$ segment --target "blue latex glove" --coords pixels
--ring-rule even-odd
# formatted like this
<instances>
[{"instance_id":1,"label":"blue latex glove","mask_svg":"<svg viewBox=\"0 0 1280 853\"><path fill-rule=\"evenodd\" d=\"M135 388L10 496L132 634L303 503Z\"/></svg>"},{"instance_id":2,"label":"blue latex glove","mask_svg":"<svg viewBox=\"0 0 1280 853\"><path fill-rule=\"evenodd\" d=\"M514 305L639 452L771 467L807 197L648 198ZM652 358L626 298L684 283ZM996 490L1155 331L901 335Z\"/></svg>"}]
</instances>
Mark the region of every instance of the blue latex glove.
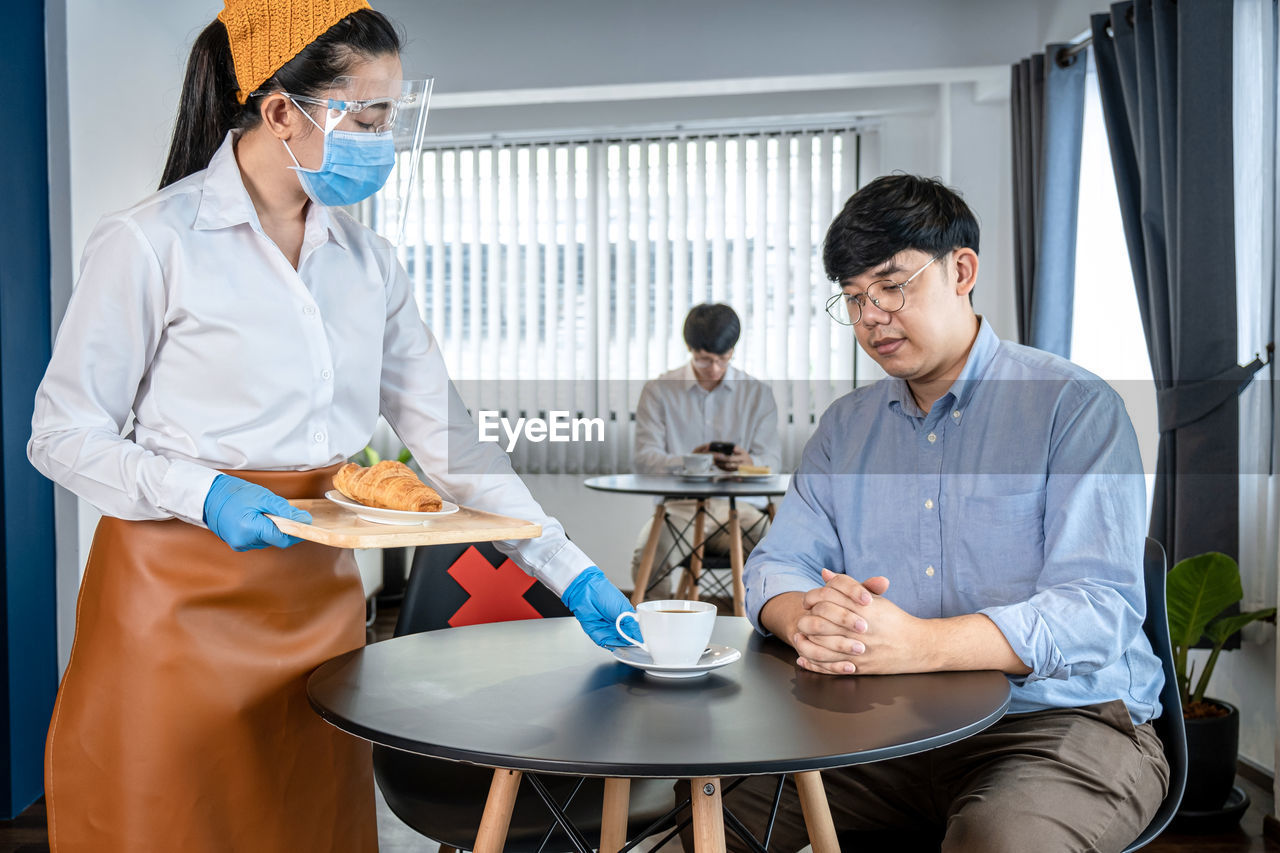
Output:
<instances>
[{"instance_id":1,"label":"blue latex glove","mask_svg":"<svg viewBox=\"0 0 1280 853\"><path fill-rule=\"evenodd\" d=\"M592 565L577 576L560 598L579 621L584 631L598 645L610 649L630 645L618 633L615 626L616 619L622 613L635 610L629 600L604 575L598 567ZM634 626L635 622L629 621L623 624Z\"/></svg>"},{"instance_id":2,"label":"blue latex glove","mask_svg":"<svg viewBox=\"0 0 1280 853\"><path fill-rule=\"evenodd\" d=\"M296 544L302 540L282 533L265 514L270 514L306 523L312 523L312 516L306 512L295 508L284 499L265 488L235 477L221 474L216 477L205 499L203 517L208 528L234 550L243 551L273 546L283 548Z\"/></svg>"}]
</instances>

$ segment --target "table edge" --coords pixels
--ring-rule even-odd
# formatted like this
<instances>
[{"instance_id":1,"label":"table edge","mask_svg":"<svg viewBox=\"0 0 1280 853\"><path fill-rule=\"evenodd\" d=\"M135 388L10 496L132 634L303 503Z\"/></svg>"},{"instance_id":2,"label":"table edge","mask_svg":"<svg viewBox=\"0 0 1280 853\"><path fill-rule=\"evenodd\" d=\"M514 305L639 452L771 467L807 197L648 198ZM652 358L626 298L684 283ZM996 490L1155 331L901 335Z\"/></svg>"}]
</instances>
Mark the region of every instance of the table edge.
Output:
<instances>
[{"instance_id":1,"label":"table edge","mask_svg":"<svg viewBox=\"0 0 1280 853\"><path fill-rule=\"evenodd\" d=\"M586 764L547 760L514 759L509 756L440 746L430 752L423 751L424 743L386 735L337 715L317 703L307 689L308 704L321 718L338 729L373 744L420 756L491 768L601 778L686 778L767 775L828 770L902 757L954 743L981 732L1006 715L1011 699L1011 692L1007 687L1003 702L989 714L957 730L941 735L860 753L851 761L847 755L755 762L729 762L712 764L694 764L676 768L669 765L594 763Z\"/></svg>"},{"instance_id":2,"label":"table edge","mask_svg":"<svg viewBox=\"0 0 1280 853\"><path fill-rule=\"evenodd\" d=\"M717 498L738 497L742 498L759 497L780 497L786 494L788 488L775 484L772 488L758 489L743 489L751 485L751 481L731 481L734 488L732 493L721 490L717 491L708 490L709 484L689 483L690 489L678 489L673 490L661 489L620 488L590 483L598 477L583 479L583 485L588 489L609 493L680 498ZM775 477L789 477L789 475L780 474Z\"/></svg>"}]
</instances>

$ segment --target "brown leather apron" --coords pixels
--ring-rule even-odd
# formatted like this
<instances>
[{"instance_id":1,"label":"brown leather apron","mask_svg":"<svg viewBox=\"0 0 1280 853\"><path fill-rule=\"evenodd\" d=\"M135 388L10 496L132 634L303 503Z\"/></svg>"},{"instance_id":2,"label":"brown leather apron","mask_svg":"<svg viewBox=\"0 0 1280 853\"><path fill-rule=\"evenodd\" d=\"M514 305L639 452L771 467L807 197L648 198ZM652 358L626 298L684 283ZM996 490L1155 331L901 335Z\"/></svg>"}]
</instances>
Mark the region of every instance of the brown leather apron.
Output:
<instances>
[{"instance_id":1,"label":"brown leather apron","mask_svg":"<svg viewBox=\"0 0 1280 853\"><path fill-rule=\"evenodd\" d=\"M359 853L378 850L370 746L324 723L308 706L304 680L320 662L365 644L363 592L352 552L309 543L236 553L208 530L176 520L138 522L104 517L96 531L78 600L75 640L57 698L46 746L45 784L50 845L55 853L257 852ZM321 496L330 485L335 466L306 472L229 472L292 499Z\"/></svg>"}]
</instances>

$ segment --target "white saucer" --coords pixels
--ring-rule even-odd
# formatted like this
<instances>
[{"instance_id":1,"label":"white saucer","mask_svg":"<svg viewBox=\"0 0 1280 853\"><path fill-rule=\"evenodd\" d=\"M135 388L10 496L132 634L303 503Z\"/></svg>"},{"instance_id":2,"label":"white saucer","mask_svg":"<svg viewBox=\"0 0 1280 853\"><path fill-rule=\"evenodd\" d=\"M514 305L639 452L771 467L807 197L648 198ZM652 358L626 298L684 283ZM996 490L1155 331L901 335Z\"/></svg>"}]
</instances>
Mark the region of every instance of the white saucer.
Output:
<instances>
[{"instance_id":1,"label":"white saucer","mask_svg":"<svg viewBox=\"0 0 1280 853\"><path fill-rule=\"evenodd\" d=\"M710 644L697 663L684 666L665 667L656 665L646 651L634 646L628 646L611 650L613 655L619 662L645 671L648 675L663 678L690 678L699 676L740 659L741 655L740 650L724 645Z\"/></svg>"},{"instance_id":2,"label":"white saucer","mask_svg":"<svg viewBox=\"0 0 1280 853\"><path fill-rule=\"evenodd\" d=\"M406 526L427 524L438 518L458 512L459 506L447 501L442 501L442 509L436 512L416 512L370 507L351 500L335 489L325 492L325 498L338 505L350 510L360 518L375 523Z\"/></svg>"},{"instance_id":3,"label":"white saucer","mask_svg":"<svg viewBox=\"0 0 1280 853\"><path fill-rule=\"evenodd\" d=\"M705 472L689 472L682 469L677 469L674 473L678 476L688 480L695 480L700 481L713 479L721 473L715 469Z\"/></svg>"}]
</instances>

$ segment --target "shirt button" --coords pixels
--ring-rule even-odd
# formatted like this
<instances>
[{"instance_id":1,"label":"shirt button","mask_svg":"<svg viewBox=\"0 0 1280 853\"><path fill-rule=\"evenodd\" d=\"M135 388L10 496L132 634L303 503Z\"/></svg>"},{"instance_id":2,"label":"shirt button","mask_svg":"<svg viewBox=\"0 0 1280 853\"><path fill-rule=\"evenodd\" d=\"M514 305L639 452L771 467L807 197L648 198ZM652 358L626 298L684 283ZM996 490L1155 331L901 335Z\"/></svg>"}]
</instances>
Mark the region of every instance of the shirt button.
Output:
<instances>
[{"instance_id":1,"label":"shirt button","mask_svg":"<svg viewBox=\"0 0 1280 853\"><path fill-rule=\"evenodd\" d=\"M332 372L328 369L324 369L321 374L322 378L326 380L330 379L332 376Z\"/></svg>"},{"instance_id":2,"label":"shirt button","mask_svg":"<svg viewBox=\"0 0 1280 853\"><path fill-rule=\"evenodd\" d=\"M310 305L306 305L303 310L305 315L311 316L316 313L316 308Z\"/></svg>"},{"instance_id":3,"label":"shirt button","mask_svg":"<svg viewBox=\"0 0 1280 853\"><path fill-rule=\"evenodd\" d=\"M320 443L324 442L325 438L325 434L322 432L316 432L313 437L316 443Z\"/></svg>"},{"instance_id":4,"label":"shirt button","mask_svg":"<svg viewBox=\"0 0 1280 853\"><path fill-rule=\"evenodd\" d=\"M961 410L955 410L953 413L953 418L958 420L961 416Z\"/></svg>"},{"instance_id":5,"label":"shirt button","mask_svg":"<svg viewBox=\"0 0 1280 853\"><path fill-rule=\"evenodd\" d=\"M926 568L925 573L928 577L933 577L935 573L934 567L930 565Z\"/></svg>"},{"instance_id":6,"label":"shirt button","mask_svg":"<svg viewBox=\"0 0 1280 853\"><path fill-rule=\"evenodd\" d=\"M935 433L931 433L927 435L928 442L932 443L936 442L937 437Z\"/></svg>"},{"instance_id":7,"label":"shirt button","mask_svg":"<svg viewBox=\"0 0 1280 853\"><path fill-rule=\"evenodd\" d=\"M932 509L934 505L933 499L927 499L924 504L926 509Z\"/></svg>"}]
</instances>

